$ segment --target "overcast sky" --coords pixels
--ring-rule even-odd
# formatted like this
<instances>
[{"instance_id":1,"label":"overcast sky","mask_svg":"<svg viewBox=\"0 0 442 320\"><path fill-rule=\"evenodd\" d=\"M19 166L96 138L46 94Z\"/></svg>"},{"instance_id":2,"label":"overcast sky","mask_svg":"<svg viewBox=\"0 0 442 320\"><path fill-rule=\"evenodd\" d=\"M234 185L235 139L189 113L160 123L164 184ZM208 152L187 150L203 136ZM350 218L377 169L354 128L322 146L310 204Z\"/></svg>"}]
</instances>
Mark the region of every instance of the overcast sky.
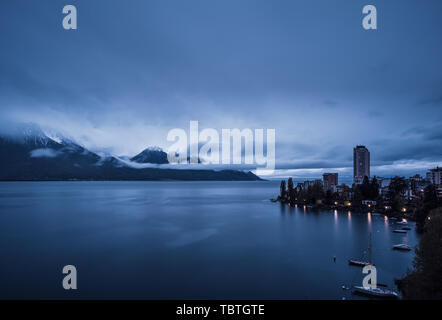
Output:
<instances>
[{"instance_id":1,"label":"overcast sky","mask_svg":"<svg viewBox=\"0 0 442 320\"><path fill-rule=\"evenodd\" d=\"M315 175L334 170L351 175L352 149L356 144L365 144L371 153L373 175L410 174L442 163L442 1L420 0L381 1L339 0L181 0L81 1L41 0L37 1L3 0L0 4L0 115L3 122L32 122L64 133L91 149L132 156L148 146L168 147L167 132L174 127L188 130L190 120L198 120L201 128L276 128L276 165L280 175ZM367 4L375 4L378 11L378 31L367 31L362 28L362 7ZM62 29L62 7L72 3L78 8L78 30Z\"/></svg>"}]
</instances>

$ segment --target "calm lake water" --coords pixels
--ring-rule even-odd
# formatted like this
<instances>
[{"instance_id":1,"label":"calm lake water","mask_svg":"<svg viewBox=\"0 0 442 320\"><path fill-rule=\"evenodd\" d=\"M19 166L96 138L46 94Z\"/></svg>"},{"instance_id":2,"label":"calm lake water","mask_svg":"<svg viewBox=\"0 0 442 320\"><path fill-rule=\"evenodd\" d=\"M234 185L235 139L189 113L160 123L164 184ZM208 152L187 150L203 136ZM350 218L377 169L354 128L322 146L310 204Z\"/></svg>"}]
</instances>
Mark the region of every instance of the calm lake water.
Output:
<instances>
[{"instance_id":1,"label":"calm lake water","mask_svg":"<svg viewBox=\"0 0 442 320\"><path fill-rule=\"evenodd\" d=\"M393 286L395 278L400 278L412 264L414 253L392 251L392 245L404 242L414 247L419 240L414 230L404 234L396 234L391 231L400 227L392 221L386 220L383 215L327 211L317 212L300 208L290 208L268 200L279 193L279 181L260 182L0 182L0 298L87 298L209 299L214 298L241 299L358 299L341 286L361 285L363 276L361 268L349 266L346 259L362 257L368 246L370 232L372 236L372 256L377 268L378 282ZM62 267L69 264L76 265L78 272L78 291L67 291L62 288Z\"/></svg>"}]
</instances>

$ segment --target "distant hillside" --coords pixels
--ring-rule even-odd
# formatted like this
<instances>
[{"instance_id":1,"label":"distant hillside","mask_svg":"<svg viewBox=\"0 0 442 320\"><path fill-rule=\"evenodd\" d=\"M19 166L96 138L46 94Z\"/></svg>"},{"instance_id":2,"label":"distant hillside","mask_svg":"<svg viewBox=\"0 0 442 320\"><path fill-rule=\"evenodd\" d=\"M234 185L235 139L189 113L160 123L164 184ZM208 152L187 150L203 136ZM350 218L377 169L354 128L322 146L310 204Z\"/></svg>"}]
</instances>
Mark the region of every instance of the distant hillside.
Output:
<instances>
[{"instance_id":1,"label":"distant hillside","mask_svg":"<svg viewBox=\"0 0 442 320\"><path fill-rule=\"evenodd\" d=\"M143 163L162 164L168 164L167 153L166 153L162 150L159 148L153 147L155 148L147 148L137 155L130 159L132 161L139 163Z\"/></svg>"},{"instance_id":2,"label":"distant hillside","mask_svg":"<svg viewBox=\"0 0 442 320\"><path fill-rule=\"evenodd\" d=\"M257 176L250 172L230 170L192 170L149 168L143 168L139 169L129 166L124 162L113 156L102 157L70 140L63 138L50 138L36 127L32 126L12 135L0 135L0 180L17 181L74 180L221 180L228 181L235 180L240 181L261 180ZM139 163L145 163L164 164L168 163L166 153L159 149L149 148L130 160Z\"/></svg>"}]
</instances>

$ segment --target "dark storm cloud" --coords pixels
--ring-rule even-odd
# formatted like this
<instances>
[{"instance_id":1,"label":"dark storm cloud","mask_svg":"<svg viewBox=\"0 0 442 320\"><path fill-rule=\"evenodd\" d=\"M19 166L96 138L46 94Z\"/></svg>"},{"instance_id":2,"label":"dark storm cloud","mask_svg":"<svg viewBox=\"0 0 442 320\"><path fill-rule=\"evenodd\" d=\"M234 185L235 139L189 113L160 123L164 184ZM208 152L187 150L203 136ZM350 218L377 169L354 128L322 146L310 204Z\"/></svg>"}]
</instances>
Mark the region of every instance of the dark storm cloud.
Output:
<instances>
[{"instance_id":1,"label":"dark storm cloud","mask_svg":"<svg viewBox=\"0 0 442 320\"><path fill-rule=\"evenodd\" d=\"M339 105L339 103L337 101L329 99L328 99L324 101L324 103L326 106L335 107Z\"/></svg>"},{"instance_id":2,"label":"dark storm cloud","mask_svg":"<svg viewBox=\"0 0 442 320\"><path fill-rule=\"evenodd\" d=\"M434 148L434 145L429 143L421 144L423 143L414 143L408 144L406 148L400 147L391 147L388 149L381 149L382 155L377 158L382 163L390 163L391 161L408 160L429 160L440 161L442 156L442 152L438 148ZM403 142L407 144L406 140Z\"/></svg>"},{"instance_id":3,"label":"dark storm cloud","mask_svg":"<svg viewBox=\"0 0 442 320\"><path fill-rule=\"evenodd\" d=\"M403 133L403 137L411 138L415 137L419 138L419 141L429 142L433 142L433 141L437 142L442 143L442 122L440 122L434 121L434 123L430 125L426 126L416 126L409 129L404 132Z\"/></svg>"},{"instance_id":4,"label":"dark storm cloud","mask_svg":"<svg viewBox=\"0 0 442 320\"><path fill-rule=\"evenodd\" d=\"M61 28L63 0L27 1L7 1L0 3L0 117L5 121L26 121L61 130L91 148L121 154L133 155L149 145L167 146L166 138L168 130L177 127L187 130L190 120L200 120L201 127L226 128L275 128L277 140L277 166L284 169L352 167L352 147L364 143L371 151L373 163L392 166L401 161L441 161L440 149L441 131L435 122L441 120L442 46L440 39L442 5L441 1L371 1L378 9L378 31L366 31L361 28L363 0L309 1L274 0L191 0L73 1L78 10L78 31L66 31Z\"/></svg>"},{"instance_id":5,"label":"dark storm cloud","mask_svg":"<svg viewBox=\"0 0 442 320\"><path fill-rule=\"evenodd\" d=\"M438 105L442 104L442 95L438 96L437 96L427 99L423 100L419 102L419 105Z\"/></svg>"},{"instance_id":6,"label":"dark storm cloud","mask_svg":"<svg viewBox=\"0 0 442 320\"><path fill-rule=\"evenodd\" d=\"M55 102L60 103L64 101L78 102L82 100L79 95L76 94L69 89L57 84L47 85L37 77L33 76L23 68L17 65L0 62L0 93L3 97L7 96L20 99L28 99L32 100L30 103L37 101L37 103L44 101L45 102Z\"/></svg>"},{"instance_id":7,"label":"dark storm cloud","mask_svg":"<svg viewBox=\"0 0 442 320\"><path fill-rule=\"evenodd\" d=\"M367 115L372 118L379 118L383 116L384 114L381 112L376 110L372 110L367 112Z\"/></svg>"}]
</instances>

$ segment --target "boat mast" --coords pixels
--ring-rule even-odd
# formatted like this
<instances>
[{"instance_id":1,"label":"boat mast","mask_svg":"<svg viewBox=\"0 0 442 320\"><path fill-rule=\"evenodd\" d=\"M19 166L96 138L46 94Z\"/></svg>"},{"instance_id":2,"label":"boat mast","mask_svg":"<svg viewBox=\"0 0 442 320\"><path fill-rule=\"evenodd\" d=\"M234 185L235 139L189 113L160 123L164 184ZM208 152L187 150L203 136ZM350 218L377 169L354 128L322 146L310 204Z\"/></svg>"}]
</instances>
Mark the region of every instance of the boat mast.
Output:
<instances>
[{"instance_id":1,"label":"boat mast","mask_svg":"<svg viewBox=\"0 0 442 320\"><path fill-rule=\"evenodd\" d=\"M372 247L371 231L369 234L369 242L368 251L369 257L368 257L369 259L369 263L372 264L372 256L371 249L372 251L371 245Z\"/></svg>"}]
</instances>

